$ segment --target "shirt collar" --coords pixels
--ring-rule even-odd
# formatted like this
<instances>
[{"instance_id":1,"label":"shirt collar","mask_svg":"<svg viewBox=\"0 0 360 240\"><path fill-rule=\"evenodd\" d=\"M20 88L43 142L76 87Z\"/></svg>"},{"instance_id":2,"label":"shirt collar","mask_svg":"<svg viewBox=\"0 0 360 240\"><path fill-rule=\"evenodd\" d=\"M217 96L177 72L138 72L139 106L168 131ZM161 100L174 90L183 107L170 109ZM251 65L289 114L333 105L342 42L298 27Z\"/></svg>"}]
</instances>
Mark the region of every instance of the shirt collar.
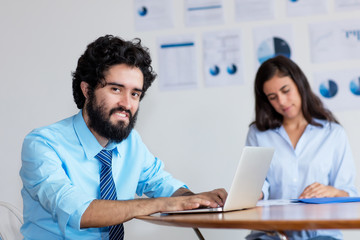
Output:
<instances>
[{"instance_id":1,"label":"shirt collar","mask_svg":"<svg viewBox=\"0 0 360 240\"><path fill-rule=\"evenodd\" d=\"M285 134L285 132L287 136L287 134L284 127L283 126L282 124L281 126L274 129L274 131L275 131L280 134ZM316 128L322 128L321 126L317 126L309 123L306 127L305 130L306 132L306 130L310 131ZM313 120L318 123L322 124L323 126L325 123L325 121L320 121L322 120L316 119L314 118Z\"/></svg>"},{"instance_id":2,"label":"shirt collar","mask_svg":"<svg viewBox=\"0 0 360 240\"><path fill-rule=\"evenodd\" d=\"M84 150L87 157L87 159L91 159L95 157L103 148L99 143L86 124L84 119L82 115L82 110L80 110L78 114L74 116L74 129Z\"/></svg>"},{"instance_id":3,"label":"shirt collar","mask_svg":"<svg viewBox=\"0 0 360 240\"><path fill-rule=\"evenodd\" d=\"M82 114L82 110L80 110L79 113L74 116L74 128L76 133L88 159L91 159L95 157L103 148L99 143L96 138L90 130L86 124ZM111 141L110 141L107 146L106 145L105 149L112 150L116 150L115 153L119 153L121 155L122 150L121 143L124 142L118 143Z\"/></svg>"}]
</instances>

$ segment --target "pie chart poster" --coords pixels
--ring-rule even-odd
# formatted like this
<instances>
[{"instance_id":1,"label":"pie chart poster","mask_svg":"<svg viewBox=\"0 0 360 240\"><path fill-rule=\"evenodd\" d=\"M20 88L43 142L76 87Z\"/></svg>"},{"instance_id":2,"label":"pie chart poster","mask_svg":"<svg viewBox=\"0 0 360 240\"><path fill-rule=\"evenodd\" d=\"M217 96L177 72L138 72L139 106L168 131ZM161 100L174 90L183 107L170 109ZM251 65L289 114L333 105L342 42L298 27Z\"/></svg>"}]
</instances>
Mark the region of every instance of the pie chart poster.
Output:
<instances>
[{"instance_id":1,"label":"pie chart poster","mask_svg":"<svg viewBox=\"0 0 360 240\"><path fill-rule=\"evenodd\" d=\"M314 73L314 84L312 89L320 98L327 108L332 111L353 110L360 110L360 69L353 70L346 70L332 71L320 72Z\"/></svg>"},{"instance_id":2,"label":"pie chart poster","mask_svg":"<svg viewBox=\"0 0 360 240\"><path fill-rule=\"evenodd\" d=\"M203 34L203 57L204 69L205 83L206 87L235 85L243 84L243 67L242 54L243 52L241 48L241 36L240 31L224 31L208 32Z\"/></svg>"},{"instance_id":3,"label":"pie chart poster","mask_svg":"<svg viewBox=\"0 0 360 240\"><path fill-rule=\"evenodd\" d=\"M282 55L287 57L293 59L293 33L291 25L281 25L277 26L268 26L255 28L253 31L254 39L254 50L255 58L256 64L255 62L256 69L264 62L269 59L279 55Z\"/></svg>"}]
</instances>

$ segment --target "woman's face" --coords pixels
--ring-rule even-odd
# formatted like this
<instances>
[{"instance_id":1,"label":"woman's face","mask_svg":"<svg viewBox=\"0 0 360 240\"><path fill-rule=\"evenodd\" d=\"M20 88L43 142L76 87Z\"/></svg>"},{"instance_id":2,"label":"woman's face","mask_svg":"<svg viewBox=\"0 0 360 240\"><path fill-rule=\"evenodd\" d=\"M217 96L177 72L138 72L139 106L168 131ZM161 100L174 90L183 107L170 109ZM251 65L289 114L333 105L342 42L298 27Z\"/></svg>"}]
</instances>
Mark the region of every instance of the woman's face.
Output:
<instances>
[{"instance_id":1,"label":"woman's face","mask_svg":"<svg viewBox=\"0 0 360 240\"><path fill-rule=\"evenodd\" d=\"M276 111L284 117L284 121L291 120L295 119L299 117L303 117L301 105L302 105L301 98L297 87L293 80L288 76L280 77L276 75L264 83L263 87L263 91L271 104Z\"/></svg>"}]
</instances>

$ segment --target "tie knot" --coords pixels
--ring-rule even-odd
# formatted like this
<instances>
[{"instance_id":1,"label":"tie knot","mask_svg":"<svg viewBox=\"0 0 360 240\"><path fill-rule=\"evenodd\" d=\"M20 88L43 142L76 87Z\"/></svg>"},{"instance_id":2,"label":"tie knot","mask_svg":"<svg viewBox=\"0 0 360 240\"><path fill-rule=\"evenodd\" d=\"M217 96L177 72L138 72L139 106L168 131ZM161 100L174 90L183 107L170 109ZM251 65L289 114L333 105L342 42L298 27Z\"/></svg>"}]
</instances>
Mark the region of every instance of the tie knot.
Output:
<instances>
[{"instance_id":1,"label":"tie knot","mask_svg":"<svg viewBox=\"0 0 360 240\"><path fill-rule=\"evenodd\" d=\"M95 157L104 165L108 167L111 167L112 154L112 150L108 150L104 149L100 151Z\"/></svg>"}]
</instances>

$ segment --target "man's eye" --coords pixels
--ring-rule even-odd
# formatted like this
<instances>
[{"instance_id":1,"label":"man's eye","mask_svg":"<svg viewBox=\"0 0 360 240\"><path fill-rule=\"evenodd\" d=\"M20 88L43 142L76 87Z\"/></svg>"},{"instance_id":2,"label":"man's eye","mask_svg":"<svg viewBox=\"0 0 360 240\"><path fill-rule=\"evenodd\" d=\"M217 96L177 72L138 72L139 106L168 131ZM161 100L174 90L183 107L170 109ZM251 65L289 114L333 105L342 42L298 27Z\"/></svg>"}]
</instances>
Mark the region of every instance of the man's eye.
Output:
<instances>
[{"instance_id":1,"label":"man's eye","mask_svg":"<svg viewBox=\"0 0 360 240\"><path fill-rule=\"evenodd\" d=\"M136 92L135 91L132 95L135 97L140 97L140 93Z\"/></svg>"},{"instance_id":2,"label":"man's eye","mask_svg":"<svg viewBox=\"0 0 360 240\"><path fill-rule=\"evenodd\" d=\"M120 92L120 89L118 88L113 87L112 90L112 91L116 92Z\"/></svg>"}]
</instances>

